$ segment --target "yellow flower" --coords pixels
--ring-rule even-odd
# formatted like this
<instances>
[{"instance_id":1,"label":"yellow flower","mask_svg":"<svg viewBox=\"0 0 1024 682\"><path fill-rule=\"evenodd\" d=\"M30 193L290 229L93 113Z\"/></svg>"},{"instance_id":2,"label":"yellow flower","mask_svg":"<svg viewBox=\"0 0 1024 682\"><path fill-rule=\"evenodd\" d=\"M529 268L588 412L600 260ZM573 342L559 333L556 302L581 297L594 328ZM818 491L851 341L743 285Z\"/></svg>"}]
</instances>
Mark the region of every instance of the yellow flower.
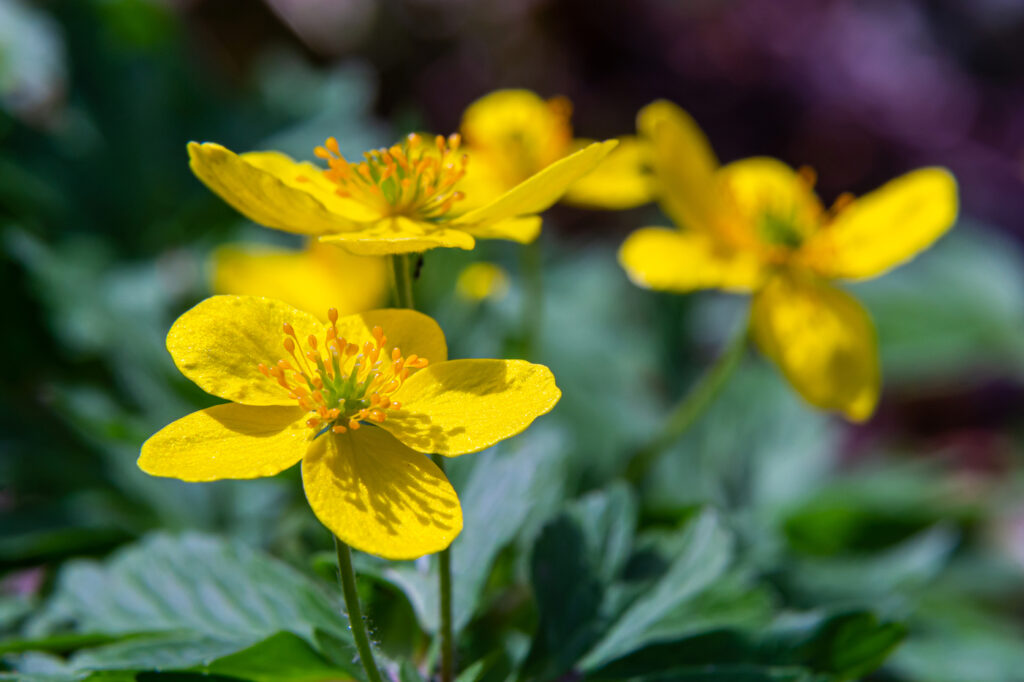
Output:
<instances>
[{"instance_id":1,"label":"yellow flower","mask_svg":"<svg viewBox=\"0 0 1024 682\"><path fill-rule=\"evenodd\" d=\"M477 203L498 195L566 156L589 145L593 141L573 138L570 120L572 105L565 97L544 100L529 90L509 89L495 91L473 102L464 113L460 128L475 173L467 186L467 198ZM650 180L642 171L646 155L639 140L629 136L620 138L618 147L593 170L572 183L565 195L566 202L597 208L624 209L652 201Z\"/></svg>"},{"instance_id":2,"label":"yellow flower","mask_svg":"<svg viewBox=\"0 0 1024 682\"><path fill-rule=\"evenodd\" d=\"M661 207L682 229L647 227L632 233L620 249L620 261L634 283L654 289L677 292L706 288L753 293L750 330L761 351L776 364L799 393L815 407L843 412L851 421L868 419L877 403L881 382L876 339L870 317L856 300L831 284L831 279L862 280L878 276L927 248L953 225L958 211L957 187L952 174L941 168L923 168L908 173L857 199L846 193L827 210L813 192L814 174L808 169L795 170L772 158L747 158L721 167L700 129L686 113L671 103L658 101L639 112L638 128L648 142Z\"/></svg>"},{"instance_id":3,"label":"yellow flower","mask_svg":"<svg viewBox=\"0 0 1024 682\"><path fill-rule=\"evenodd\" d=\"M342 316L379 307L385 300L388 290L387 260L379 257L355 256L341 249L313 241L306 250L298 251L263 245L226 245L217 249L211 259L211 285L213 293L272 297L319 316L333 306Z\"/></svg>"},{"instance_id":4,"label":"yellow flower","mask_svg":"<svg viewBox=\"0 0 1024 682\"><path fill-rule=\"evenodd\" d=\"M168 333L167 346L178 368L202 389L229 402L196 412L168 425L144 443L138 465L146 473L194 482L272 476L301 461L305 494L316 516L341 540L358 549L390 559L413 558L445 549L463 528L459 499L442 472L423 452L452 456L479 451L525 430L535 418L550 411L561 395L548 368L523 361L481 359L448 361L444 334L431 318L411 310L377 310L342 318L332 308L327 323L277 300L244 296L213 296L182 315Z\"/></svg>"},{"instance_id":5,"label":"yellow flower","mask_svg":"<svg viewBox=\"0 0 1024 682\"><path fill-rule=\"evenodd\" d=\"M556 202L573 182L596 166L617 144L616 140L594 143L528 177L505 192L482 203L465 198L474 191L474 167L460 150L459 135L428 141L416 133L389 148L367 152L363 161L352 164L342 157L337 141L331 137L314 153L329 165L326 170L307 162L297 162L279 152L252 152L238 155L218 144L192 142L188 146L193 173L207 186L246 217L268 227L312 236L362 256L420 252L437 247L474 248L476 238L506 239L526 243L536 238L540 228L540 213Z\"/></svg>"}]
</instances>

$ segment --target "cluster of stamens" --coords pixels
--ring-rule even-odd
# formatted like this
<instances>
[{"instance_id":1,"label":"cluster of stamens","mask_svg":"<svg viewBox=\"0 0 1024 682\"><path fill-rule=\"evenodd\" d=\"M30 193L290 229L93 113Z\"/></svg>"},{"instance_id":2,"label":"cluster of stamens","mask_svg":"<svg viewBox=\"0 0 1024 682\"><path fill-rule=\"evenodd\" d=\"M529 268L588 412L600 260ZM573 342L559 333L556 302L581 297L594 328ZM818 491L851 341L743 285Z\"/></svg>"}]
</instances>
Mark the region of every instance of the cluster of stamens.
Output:
<instances>
[{"instance_id":1,"label":"cluster of stamens","mask_svg":"<svg viewBox=\"0 0 1024 682\"><path fill-rule=\"evenodd\" d=\"M338 335L337 325L338 313L333 307L328 314L330 322L322 345L312 333L306 340L307 349L303 352L294 328L287 322L283 323L284 340L283 345L292 360L282 359L272 366L260 363L257 368L266 377L273 380L304 409L312 413L305 423L319 435L329 429L335 433L358 429L361 422L384 423L389 410L400 410L401 404L390 399L409 376L410 371L426 367L429 361L414 354L404 357L397 346L385 353L387 339L381 327L377 326L372 329L373 341L365 341L361 346Z\"/></svg>"},{"instance_id":2,"label":"cluster of stamens","mask_svg":"<svg viewBox=\"0 0 1024 682\"><path fill-rule=\"evenodd\" d=\"M399 144L364 153L365 160L358 163L350 163L342 156L336 139L332 137L315 149L316 156L327 162L330 167L323 174L338 186L336 194L379 208L383 215L402 216L429 221L438 219L448 212L464 195L454 187L465 174L468 157L458 151L462 139L457 133L448 137L436 136L433 146L414 132Z\"/></svg>"}]
</instances>

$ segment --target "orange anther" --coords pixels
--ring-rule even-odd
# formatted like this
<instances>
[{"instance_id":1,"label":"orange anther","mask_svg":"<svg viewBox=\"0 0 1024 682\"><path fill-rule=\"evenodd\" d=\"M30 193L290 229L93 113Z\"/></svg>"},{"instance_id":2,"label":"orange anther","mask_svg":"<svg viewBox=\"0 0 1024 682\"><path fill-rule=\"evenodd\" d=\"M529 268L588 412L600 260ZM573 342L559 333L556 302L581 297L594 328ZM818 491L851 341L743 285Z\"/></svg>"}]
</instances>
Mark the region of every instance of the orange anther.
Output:
<instances>
[{"instance_id":1,"label":"orange anther","mask_svg":"<svg viewBox=\"0 0 1024 682\"><path fill-rule=\"evenodd\" d=\"M285 321L282 325L283 332L288 335L294 338L297 338L294 330L291 324Z\"/></svg>"},{"instance_id":2,"label":"orange anther","mask_svg":"<svg viewBox=\"0 0 1024 682\"><path fill-rule=\"evenodd\" d=\"M337 322L339 315L337 308L332 307L328 311L328 317L332 324Z\"/></svg>"},{"instance_id":3,"label":"orange anther","mask_svg":"<svg viewBox=\"0 0 1024 682\"><path fill-rule=\"evenodd\" d=\"M290 338L286 338L283 345L288 353L294 353L295 347L294 341Z\"/></svg>"},{"instance_id":4,"label":"orange anther","mask_svg":"<svg viewBox=\"0 0 1024 682\"><path fill-rule=\"evenodd\" d=\"M349 420L348 424L348 428L352 430L357 430L360 426L359 422L355 419L353 418Z\"/></svg>"},{"instance_id":5,"label":"orange anther","mask_svg":"<svg viewBox=\"0 0 1024 682\"><path fill-rule=\"evenodd\" d=\"M306 421L306 425L311 428L315 428L319 426L320 422L319 418L315 417L311 417Z\"/></svg>"},{"instance_id":6,"label":"orange anther","mask_svg":"<svg viewBox=\"0 0 1024 682\"><path fill-rule=\"evenodd\" d=\"M265 364L259 363L256 368L265 376L269 378L271 376L270 371Z\"/></svg>"},{"instance_id":7,"label":"orange anther","mask_svg":"<svg viewBox=\"0 0 1024 682\"><path fill-rule=\"evenodd\" d=\"M397 401L393 401L390 405L390 409L397 410L401 409L401 403Z\"/></svg>"},{"instance_id":8,"label":"orange anther","mask_svg":"<svg viewBox=\"0 0 1024 682\"><path fill-rule=\"evenodd\" d=\"M312 349L316 349L317 347L317 340L315 336L311 334L310 334L307 339L308 344Z\"/></svg>"},{"instance_id":9,"label":"orange anther","mask_svg":"<svg viewBox=\"0 0 1024 682\"><path fill-rule=\"evenodd\" d=\"M332 432L336 434L342 434L347 432L347 431L346 427L340 425L336 425L332 427Z\"/></svg>"},{"instance_id":10,"label":"orange anther","mask_svg":"<svg viewBox=\"0 0 1024 682\"><path fill-rule=\"evenodd\" d=\"M338 143L335 137L331 136L326 140L325 144L328 149L336 155L340 155L340 148Z\"/></svg>"},{"instance_id":11,"label":"orange anther","mask_svg":"<svg viewBox=\"0 0 1024 682\"><path fill-rule=\"evenodd\" d=\"M401 353L400 348L397 347L393 348L391 355L392 359L392 360L396 361L400 359L401 357Z\"/></svg>"}]
</instances>

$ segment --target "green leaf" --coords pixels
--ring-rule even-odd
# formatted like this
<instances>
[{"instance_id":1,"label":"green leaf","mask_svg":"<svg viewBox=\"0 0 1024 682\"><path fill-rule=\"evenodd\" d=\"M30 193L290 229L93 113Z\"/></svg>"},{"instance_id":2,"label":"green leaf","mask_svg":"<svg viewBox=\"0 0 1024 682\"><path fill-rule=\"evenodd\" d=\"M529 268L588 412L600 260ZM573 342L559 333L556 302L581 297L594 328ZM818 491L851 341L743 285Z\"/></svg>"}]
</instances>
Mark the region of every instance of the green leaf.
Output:
<instances>
[{"instance_id":1,"label":"green leaf","mask_svg":"<svg viewBox=\"0 0 1024 682\"><path fill-rule=\"evenodd\" d=\"M565 513L548 523L537 538L530 559L531 581L540 617L537 637L527 667L541 677L554 677L569 669L601 636L611 621L614 605L608 594L612 582L619 577L631 552L636 523L637 506L629 488L621 483L578 500Z\"/></svg>"},{"instance_id":2,"label":"green leaf","mask_svg":"<svg viewBox=\"0 0 1024 682\"><path fill-rule=\"evenodd\" d=\"M362 677L362 671L355 663L343 668L330 663L319 654L303 639L291 633L282 632L239 652L221 658L202 668L202 672L242 678L254 682L327 682L349 677Z\"/></svg>"},{"instance_id":3,"label":"green leaf","mask_svg":"<svg viewBox=\"0 0 1024 682\"><path fill-rule=\"evenodd\" d=\"M61 569L53 596L29 626L29 631L42 635L70 621L76 632L118 634L145 631L189 632L222 640L251 643L281 631L290 631L312 642L317 628L350 642L350 635L337 598L324 592L316 583L287 565L237 542L194 533L177 536L157 533L119 551L103 562L82 560L70 562Z\"/></svg>"},{"instance_id":4,"label":"green leaf","mask_svg":"<svg viewBox=\"0 0 1024 682\"><path fill-rule=\"evenodd\" d=\"M725 571L731 560L733 552L732 536L723 526L717 514L709 510L703 512L688 524L683 540L683 549L654 586L643 594L623 613L600 641L580 662L580 667L586 670L593 669L647 643L661 619L706 588Z\"/></svg>"}]
</instances>

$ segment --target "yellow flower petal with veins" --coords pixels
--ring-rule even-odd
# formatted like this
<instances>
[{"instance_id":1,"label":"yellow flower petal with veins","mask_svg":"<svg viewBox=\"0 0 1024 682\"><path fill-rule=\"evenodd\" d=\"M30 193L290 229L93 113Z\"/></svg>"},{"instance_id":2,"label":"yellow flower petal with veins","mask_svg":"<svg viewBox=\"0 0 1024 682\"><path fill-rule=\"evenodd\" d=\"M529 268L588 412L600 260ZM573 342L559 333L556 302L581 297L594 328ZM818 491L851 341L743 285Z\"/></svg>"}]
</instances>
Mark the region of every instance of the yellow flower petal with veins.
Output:
<instances>
[{"instance_id":1,"label":"yellow flower petal with veins","mask_svg":"<svg viewBox=\"0 0 1024 682\"><path fill-rule=\"evenodd\" d=\"M632 281L638 285L657 290L684 293L697 289L714 288L740 292L749 292L759 285L764 277L764 266L755 255L747 252L728 249L702 232L686 233L669 228L647 227L635 231L625 241L619 251L619 260Z\"/></svg>"},{"instance_id":2,"label":"yellow flower petal with veins","mask_svg":"<svg viewBox=\"0 0 1024 682\"><path fill-rule=\"evenodd\" d=\"M442 472L426 455L414 452L381 428L367 427L357 431L320 438L315 441L302 463L302 477L307 499L318 519L342 541L361 550L389 559L411 559L446 549L462 529L462 512L456 493Z\"/></svg>"},{"instance_id":3,"label":"yellow flower petal with veins","mask_svg":"<svg viewBox=\"0 0 1024 682\"><path fill-rule=\"evenodd\" d=\"M778 365L788 380L809 403L823 409L840 411L851 420L862 421L870 417L878 400L881 378L874 328L866 312L854 298L817 278L780 275L771 279L755 296L751 315L753 336L762 351Z\"/></svg>"},{"instance_id":4,"label":"yellow flower petal with veins","mask_svg":"<svg viewBox=\"0 0 1024 682\"><path fill-rule=\"evenodd\" d=\"M295 405L286 392L259 373L258 364L273 365L285 355L282 346L282 325L287 322L292 325L301 340L310 335L322 336L324 327L315 316L276 300L246 296L214 296L203 301L179 317L168 333L167 348L180 371L205 391L221 398L248 405Z\"/></svg>"},{"instance_id":5,"label":"yellow flower petal with veins","mask_svg":"<svg viewBox=\"0 0 1024 682\"><path fill-rule=\"evenodd\" d=\"M940 168L924 168L910 172L855 200L813 238L807 246L809 263L827 277L862 279L874 277L910 259L927 248L953 226L958 212L957 188L955 179L947 170Z\"/></svg>"},{"instance_id":6,"label":"yellow flower petal with veins","mask_svg":"<svg viewBox=\"0 0 1024 682\"><path fill-rule=\"evenodd\" d=\"M464 229L475 237L491 239L501 239L524 243L531 243L539 236L543 219L539 216L525 216L527 217L512 218L493 223L470 226L464 226Z\"/></svg>"},{"instance_id":7,"label":"yellow flower petal with veins","mask_svg":"<svg viewBox=\"0 0 1024 682\"><path fill-rule=\"evenodd\" d=\"M637 124L638 131L649 143L650 161L655 179L655 190L662 209L679 226L694 230L714 230L722 208L714 175L720 165L705 136L689 114L670 102L659 100L645 107L638 113Z\"/></svg>"},{"instance_id":8,"label":"yellow flower petal with veins","mask_svg":"<svg viewBox=\"0 0 1024 682\"><path fill-rule=\"evenodd\" d=\"M320 242L340 247L353 254L367 256L377 256L420 252L439 247L458 248L471 251L475 245L475 240L468 232L469 225L456 225L457 229L428 225L402 217L394 217L381 220L360 230L320 236Z\"/></svg>"},{"instance_id":9,"label":"yellow flower petal with veins","mask_svg":"<svg viewBox=\"0 0 1024 682\"><path fill-rule=\"evenodd\" d=\"M412 353L427 359L433 364L447 361L447 348L444 334L435 320L427 315L411 309L379 309L365 312L341 318L336 322L339 335L351 339L365 340L371 338L373 328L379 326L385 331L389 348L398 347L406 357Z\"/></svg>"},{"instance_id":10,"label":"yellow flower petal with veins","mask_svg":"<svg viewBox=\"0 0 1024 682\"><path fill-rule=\"evenodd\" d=\"M572 184L564 197L566 203L587 207L619 210L636 207L651 201L655 198L654 177L650 170L650 149L636 137L627 136L619 138L619 144L595 169ZM577 140L573 144L589 144L591 141Z\"/></svg>"},{"instance_id":11,"label":"yellow flower petal with veins","mask_svg":"<svg viewBox=\"0 0 1024 682\"><path fill-rule=\"evenodd\" d=\"M188 145L191 169L199 179L234 208L251 220L266 226L293 233L315 235L354 230L360 228L360 223L350 217L329 209L322 200L323 196L314 186L298 188L295 183L283 181L278 175L251 163L217 143L192 143Z\"/></svg>"},{"instance_id":12,"label":"yellow flower petal with veins","mask_svg":"<svg viewBox=\"0 0 1024 682\"><path fill-rule=\"evenodd\" d=\"M518 360L473 359L452 361L431 365L411 376L393 396L402 406L381 425L414 450L453 456L479 451L523 431L538 417L550 411L559 400L561 394L548 367Z\"/></svg>"},{"instance_id":13,"label":"yellow flower petal with veins","mask_svg":"<svg viewBox=\"0 0 1024 682\"><path fill-rule=\"evenodd\" d=\"M356 256L336 247L314 241L307 249L300 251L260 245L234 244L217 248L211 259L211 286L215 294L230 294L274 297L324 319L327 310L334 306L342 316L378 307L387 296L388 286L387 262L383 259Z\"/></svg>"},{"instance_id":14,"label":"yellow flower petal with veins","mask_svg":"<svg viewBox=\"0 0 1024 682\"><path fill-rule=\"evenodd\" d=\"M516 217L539 213L553 205L566 191L571 184L598 165L617 145L616 139L593 144L550 165L488 204L465 214L455 220L455 226L496 222Z\"/></svg>"},{"instance_id":15,"label":"yellow flower petal with veins","mask_svg":"<svg viewBox=\"0 0 1024 682\"><path fill-rule=\"evenodd\" d=\"M227 479L248 479L275 475L299 462L309 446L309 429L304 425L305 411L295 406L256 406L227 403L193 413L166 426L143 444L138 464L143 471L154 476L171 477L194 482Z\"/></svg>"}]
</instances>

